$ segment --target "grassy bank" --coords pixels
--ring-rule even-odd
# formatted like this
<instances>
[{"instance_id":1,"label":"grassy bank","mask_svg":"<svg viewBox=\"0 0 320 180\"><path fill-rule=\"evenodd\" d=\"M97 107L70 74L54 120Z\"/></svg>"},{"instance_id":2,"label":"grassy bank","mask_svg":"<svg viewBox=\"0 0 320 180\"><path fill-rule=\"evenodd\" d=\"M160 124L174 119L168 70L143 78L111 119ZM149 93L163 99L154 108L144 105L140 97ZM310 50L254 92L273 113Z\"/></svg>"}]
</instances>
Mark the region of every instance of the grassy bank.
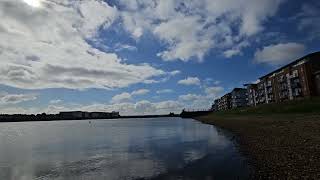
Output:
<instances>
[{"instance_id":1,"label":"grassy bank","mask_svg":"<svg viewBox=\"0 0 320 180\"><path fill-rule=\"evenodd\" d=\"M196 118L204 123L213 124L228 130L238 135L241 148L245 153L248 153L252 163L256 169L255 179L320 179L320 99L313 99L309 100L297 101L279 104L265 105L254 108L247 108L217 113L213 113L207 116Z\"/></svg>"}]
</instances>

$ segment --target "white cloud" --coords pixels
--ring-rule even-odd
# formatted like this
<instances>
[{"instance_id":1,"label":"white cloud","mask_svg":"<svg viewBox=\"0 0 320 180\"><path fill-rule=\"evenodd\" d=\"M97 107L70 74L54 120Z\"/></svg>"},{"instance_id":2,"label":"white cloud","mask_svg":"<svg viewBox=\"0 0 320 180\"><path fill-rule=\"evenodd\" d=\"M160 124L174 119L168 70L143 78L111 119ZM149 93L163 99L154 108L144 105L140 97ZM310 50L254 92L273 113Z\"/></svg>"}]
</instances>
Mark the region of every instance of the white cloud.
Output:
<instances>
[{"instance_id":1,"label":"white cloud","mask_svg":"<svg viewBox=\"0 0 320 180\"><path fill-rule=\"evenodd\" d=\"M126 92L119 94L114 96L113 98L112 96L111 103L116 103L127 102L132 100L132 95Z\"/></svg>"},{"instance_id":2,"label":"white cloud","mask_svg":"<svg viewBox=\"0 0 320 180\"><path fill-rule=\"evenodd\" d=\"M23 102L36 100L37 98L37 96L33 94L9 94L5 92L2 92L0 95L0 105L17 104Z\"/></svg>"},{"instance_id":3,"label":"white cloud","mask_svg":"<svg viewBox=\"0 0 320 180\"><path fill-rule=\"evenodd\" d=\"M264 47L262 48L264 49L258 49L255 54L254 58L257 63L265 63L273 65L281 65L289 62L295 60L300 57L304 54L306 48L303 44L293 43L287 43L285 44L276 44Z\"/></svg>"},{"instance_id":4,"label":"white cloud","mask_svg":"<svg viewBox=\"0 0 320 180\"><path fill-rule=\"evenodd\" d=\"M146 89L141 89L134 91L130 94L133 95L144 95L150 92L150 90Z\"/></svg>"},{"instance_id":5,"label":"white cloud","mask_svg":"<svg viewBox=\"0 0 320 180\"><path fill-rule=\"evenodd\" d=\"M0 110L0 114L32 114L36 112L37 113L39 112L38 109L34 108L30 108L14 107L1 107Z\"/></svg>"},{"instance_id":6,"label":"white cloud","mask_svg":"<svg viewBox=\"0 0 320 180\"><path fill-rule=\"evenodd\" d=\"M223 94L224 90L224 88L219 86L212 86L214 87L209 87L205 88L205 93L203 94L188 94L179 96L179 100L183 102L185 108L190 109L207 109L211 106L215 99L219 97Z\"/></svg>"},{"instance_id":7,"label":"white cloud","mask_svg":"<svg viewBox=\"0 0 320 180\"><path fill-rule=\"evenodd\" d=\"M216 98L220 96L224 91L224 88L219 86L215 86L213 87L209 87L205 88L205 93L206 91L207 96L214 98Z\"/></svg>"},{"instance_id":8,"label":"white cloud","mask_svg":"<svg viewBox=\"0 0 320 180\"><path fill-rule=\"evenodd\" d=\"M181 73L181 71L177 70L175 70L168 73L173 76L177 75Z\"/></svg>"},{"instance_id":9,"label":"white cloud","mask_svg":"<svg viewBox=\"0 0 320 180\"><path fill-rule=\"evenodd\" d=\"M179 96L179 100L186 101L192 101L202 98L202 96L194 94L187 94L185 95L181 95Z\"/></svg>"},{"instance_id":10,"label":"white cloud","mask_svg":"<svg viewBox=\"0 0 320 180\"><path fill-rule=\"evenodd\" d=\"M253 84L257 84L261 81L258 79L257 80L250 82Z\"/></svg>"},{"instance_id":11,"label":"white cloud","mask_svg":"<svg viewBox=\"0 0 320 180\"><path fill-rule=\"evenodd\" d=\"M3 19L0 23L0 56L1 60L0 65L0 78L1 84L24 89L66 88L75 89L98 88L105 88L103 89L126 87L132 84L144 82L146 80L151 80L155 77L169 75L165 72L155 68L147 64L134 65L126 64L114 53L106 53L92 47L87 40L96 41L98 30L109 28L119 16L117 8L109 6L107 3L97 0L75 1L61 0L42 1L42 6L39 8L35 8L28 5L20 0L2 0L0 3L0 18Z\"/></svg>"},{"instance_id":12,"label":"white cloud","mask_svg":"<svg viewBox=\"0 0 320 180\"><path fill-rule=\"evenodd\" d=\"M188 77L188 78L178 81L178 84L187 85L200 85L201 82L199 78L195 77Z\"/></svg>"},{"instance_id":13,"label":"white cloud","mask_svg":"<svg viewBox=\"0 0 320 180\"><path fill-rule=\"evenodd\" d=\"M141 89L134 91L130 93L126 92L116 95L111 99L111 103L115 103L130 102L132 100L133 96L137 96L144 95L150 92L149 90L145 89Z\"/></svg>"},{"instance_id":14,"label":"white cloud","mask_svg":"<svg viewBox=\"0 0 320 180\"><path fill-rule=\"evenodd\" d=\"M155 92L158 94L165 94L175 92L171 89L162 89L164 90L159 90Z\"/></svg>"},{"instance_id":15,"label":"white cloud","mask_svg":"<svg viewBox=\"0 0 320 180\"><path fill-rule=\"evenodd\" d=\"M55 100L50 100L49 103L52 104L58 104L64 102L60 99L53 99Z\"/></svg>"},{"instance_id":16,"label":"white cloud","mask_svg":"<svg viewBox=\"0 0 320 180\"><path fill-rule=\"evenodd\" d=\"M170 100L166 101L152 102L145 100L140 101L136 102L132 102L132 93L124 93L114 96L112 104L97 103L89 104L51 104L44 108L27 108L5 107L0 107L0 113L27 113L25 114L35 113L35 114L44 112L49 114L53 114L58 113L61 111L73 111L77 110L86 111L100 111L104 112L119 111L123 115L155 114L168 114L169 112L180 113L183 108L192 109L208 109L213 102L213 100L219 96L221 96L224 90L222 87L215 86L213 87L206 87L204 94L188 94L179 96L177 100Z\"/></svg>"},{"instance_id":17,"label":"white cloud","mask_svg":"<svg viewBox=\"0 0 320 180\"><path fill-rule=\"evenodd\" d=\"M248 47L250 45L248 41L242 41L242 42L236 45L231 49L224 51L223 53L226 58L230 58L234 56L240 55L244 54L242 53L242 49Z\"/></svg>"},{"instance_id":18,"label":"white cloud","mask_svg":"<svg viewBox=\"0 0 320 180\"><path fill-rule=\"evenodd\" d=\"M230 58L237 55L241 54L241 51L238 49L229 49L231 50L227 50L223 53L226 58Z\"/></svg>"},{"instance_id":19,"label":"white cloud","mask_svg":"<svg viewBox=\"0 0 320 180\"><path fill-rule=\"evenodd\" d=\"M166 49L158 54L163 60L168 61L177 60L188 61L194 59L202 62L204 56L212 49L216 49L225 51L225 55L229 57L240 54L242 48L237 48L238 44L245 42L249 38L264 30L263 24L270 17L275 15L279 7L285 0L262 0L258 1L254 0L200 0L196 1L174 0L156 0L152 1L148 0L118 0L123 7L120 14L124 27L135 39L139 39L146 31L153 33L157 38L167 45Z\"/></svg>"},{"instance_id":20,"label":"white cloud","mask_svg":"<svg viewBox=\"0 0 320 180\"><path fill-rule=\"evenodd\" d=\"M181 73L182 72L178 70L174 70L174 71L164 73L168 76L158 79L148 79L143 81L143 83L148 84L163 83L168 81L169 79L170 81L170 78L177 75Z\"/></svg>"},{"instance_id":21,"label":"white cloud","mask_svg":"<svg viewBox=\"0 0 320 180\"><path fill-rule=\"evenodd\" d=\"M197 37L196 33L197 34L203 27L197 22L201 20L201 16L180 16L182 17L175 18L169 21L162 23L154 29L154 34L164 41L167 42L169 46L168 50L162 52L157 55L161 56L163 60L168 61L179 59L183 61L187 61L194 57L201 61L213 44L213 43L210 39L209 35L203 35L203 37Z\"/></svg>"},{"instance_id":22,"label":"white cloud","mask_svg":"<svg viewBox=\"0 0 320 180\"><path fill-rule=\"evenodd\" d=\"M115 51L118 51L116 52L125 50L132 51L137 51L137 47L127 44L123 44L117 43L115 46Z\"/></svg>"}]
</instances>

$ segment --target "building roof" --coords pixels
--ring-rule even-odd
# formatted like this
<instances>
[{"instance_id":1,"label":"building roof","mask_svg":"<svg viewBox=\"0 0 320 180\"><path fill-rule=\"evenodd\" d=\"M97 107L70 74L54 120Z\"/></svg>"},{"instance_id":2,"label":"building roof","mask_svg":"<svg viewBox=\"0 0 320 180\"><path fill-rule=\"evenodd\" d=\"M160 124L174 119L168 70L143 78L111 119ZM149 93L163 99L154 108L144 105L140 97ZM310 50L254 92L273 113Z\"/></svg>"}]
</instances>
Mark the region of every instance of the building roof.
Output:
<instances>
[{"instance_id":1,"label":"building roof","mask_svg":"<svg viewBox=\"0 0 320 180\"><path fill-rule=\"evenodd\" d=\"M246 83L248 84L244 84L244 86L256 86L258 84L252 83Z\"/></svg>"},{"instance_id":2,"label":"building roof","mask_svg":"<svg viewBox=\"0 0 320 180\"><path fill-rule=\"evenodd\" d=\"M232 93L228 93L222 96L222 98L224 98L232 95L230 94Z\"/></svg>"},{"instance_id":3,"label":"building roof","mask_svg":"<svg viewBox=\"0 0 320 180\"><path fill-rule=\"evenodd\" d=\"M320 58L320 51L316 52L315 52L307 55L292 62L286 65L275 70L270 73L268 73L268 74L261 77L258 79L262 79L264 78L280 71L285 68L289 67L297 63L302 60L307 59L308 61L308 58L316 56L319 56Z\"/></svg>"},{"instance_id":4,"label":"building roof","mask_svg":"<svg viewBox=\"0 0 320 180\"><path fill-rule=\"evenodd\" d=\"M232 92L236 91L247 90L244 88L234 88L232 91Z\"/></svg>"}]
</instances>

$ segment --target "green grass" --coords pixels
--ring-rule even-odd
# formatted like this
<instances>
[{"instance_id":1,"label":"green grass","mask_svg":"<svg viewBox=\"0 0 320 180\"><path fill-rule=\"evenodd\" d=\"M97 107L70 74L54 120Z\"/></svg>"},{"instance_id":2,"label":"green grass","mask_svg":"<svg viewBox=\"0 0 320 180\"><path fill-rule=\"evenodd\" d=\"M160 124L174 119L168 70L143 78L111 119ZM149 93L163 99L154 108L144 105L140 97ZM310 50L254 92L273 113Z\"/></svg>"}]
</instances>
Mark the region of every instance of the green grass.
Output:
<instances>
[{"instance_id":1,"label":"green grass","mask_svg":"<svg viewBox=\"0 0 320 180\"><path fill-rule=\"evenodd\" d=\"M289 101L280 103L274 103L270 104L258 105L257 107L253 107L241 108L225 111L220 112L216 112L213 114L220 115L261 115L282 114L320 114L320 98L316 97L318 98L313 98L302 100Z\"/></svg>"}]
</instances>

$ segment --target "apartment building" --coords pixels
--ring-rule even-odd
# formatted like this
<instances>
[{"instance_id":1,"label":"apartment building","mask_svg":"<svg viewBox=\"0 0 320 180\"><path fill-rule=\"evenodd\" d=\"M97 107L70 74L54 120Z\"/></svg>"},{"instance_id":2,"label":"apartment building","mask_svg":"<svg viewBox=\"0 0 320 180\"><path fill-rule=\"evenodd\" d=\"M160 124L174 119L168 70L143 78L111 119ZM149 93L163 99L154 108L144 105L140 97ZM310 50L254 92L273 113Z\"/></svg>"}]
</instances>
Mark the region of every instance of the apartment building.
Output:
<instances>
[{"instance_id":1,"label":"apartment building","mask_svg":"<svg viewBox=\"0 0 320 180\"><path fill-rule=\"evenodd\" d=\"M256 106L257 104L257 95L258 97L257 88L257 84L247 84L243 85L247 88L247 105L250 106Z\"/></svg>"},{"instance_id":2,"label":"apartment building","mask_svg":"<svg viewBox=\"0 0 320 180\"><path fill-rule=\"evenodd\" d=\"M220 108L221 102L221 100L220 99L216 99L215 98L214 103L212 106L212 110L215 111L220 111L221 109L220 110L221 106Z\"/></svg>"},{"instance_id":3,"label":"apartment building","mask_svg":"<svg viewBox=\"0 0 320 180\"><path fill-rule=\"evenodd\" d=\"M231 100L230 104L232 109L239 108L239 107L243 107L247 106L247 100L248 102L247 93L247 89L241 88L234 88L231 93L231 97L230 102Z\"/></svg>"},{"instance_id":4,"label":"apartment building","mask_svg":"<svg viewBox=\"0 0 320 180\"><path fill-rule=\"evenodd\" d=\"M219 111L223 111L226 110L231 109L231 93L228 93L226 94L220 98L220 103L219 101L218 107Z\"/></svg>"},{"instance_id":5,"label":"apartment building","mask_svg":"<svg viewBox=\"0 0 320 180\"><path fill-rule=\"evenodd\" d=\"M319 96L320 94L320 51L306 56L295 61L268 74L260 78L259 77L260 81L257 85L257 104L260 104L276 102L280 102L284 101L310 97L313 96ZM253 94L248 95L253 97Z\"/></svg>"},{"instance_id":6,"label":"apartment building","mask_svg":"<svg viewBox=\"0 0 320 180\"><path fill-rule=\"evenodd\" d=\"M281 102L289 100L308 98L314 96L320 96L320 52L316 52L303 57L268 74L259 78L259 82L256 84L245 84L246 89L239 88L235 88L232 92L225 95L219 99L215 100L215 110L218 111L225 110L233 108L242 107L246 105L251 106L255 106L261 104L265 104L277 102Z\"/></svg>"}]
</instances>

